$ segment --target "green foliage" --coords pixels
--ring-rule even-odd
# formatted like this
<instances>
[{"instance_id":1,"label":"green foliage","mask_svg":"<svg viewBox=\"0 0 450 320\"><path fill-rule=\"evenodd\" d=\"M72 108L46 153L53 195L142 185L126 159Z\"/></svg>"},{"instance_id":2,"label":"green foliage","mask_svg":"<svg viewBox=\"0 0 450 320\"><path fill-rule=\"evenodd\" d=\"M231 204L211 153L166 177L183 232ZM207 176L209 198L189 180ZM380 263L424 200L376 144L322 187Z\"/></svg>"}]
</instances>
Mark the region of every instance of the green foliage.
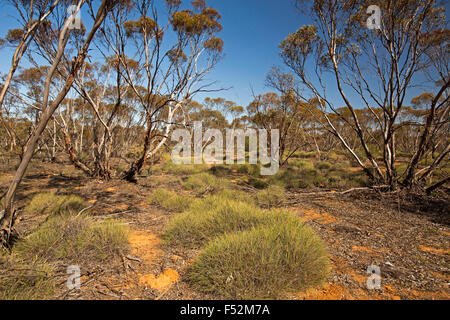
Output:
<instances>
[{"instance_id":1,"label":"green foliage","mask_svg":"<svg viewBox=\"0 0 450 320\"><path fill-rule=\"evenodd\" d=\"M317 154L315 151L305 152L301 151L297 153L294 156L296 157L305 159L310 158L315 158Z\"/></svg>"},{"instance_id":2,"label":"green foliage","mask_svg":"<svg viewBox=\"0 0 450 320\"><path fill-rule=\"evenodd\" d=\"M255 200L252 196L251 194L239 190L233 189L223 189L213 195L210 195L203 199L204 203L206 201L210 201L214 202L218 200L225 200L225 199L244 202L251 204L254 204Z\"/></svg>"},{"instance_id":3,"label":"green foliage","mask_svg":"<svg viewBox=\"0 0 450 320\"><path fill-rule=\"evenodd\" d=\"M48 214L53 215L67 213L69 214L78 212L84 208L84 200L76 196L58 195L53 194L55 193L39 193L33 197L30 203L26 206L25 211L26 214Z\"/></svg>"},{"instance_id":4,"label":"green foliage","mask_svg":"<svg viewBox=\"0 0 450 320\"><path fill-rule=\"evenodd\" d=\"M286 198L285 196L285 192L284 188L275 185L271 185L267 189L261 190L257 192L255 197L258 204L259 205L266 208L270 208L275 207L280 205L284 202Z\"/></svg>"},{"instance_id":5,"label":"green foliage","mask_svg":"<svg viewBox=\"0 0 450 320\"><path fill-rule=\"evenodd\" d=\"M189 208L193 201L195 200L188 196L179 195L172 191L167 190L163 188L156 188L152 193L149 198L150 203L160 206L165 209L176 212L181 212Z\"/></svg>"},{"instance_id":6,"label":"green foliage","mask_svg":"<svg viewBox=\"0 0 450 320\"><path fill-rule=\"evenodd\" d=\"M276 224L250 229L246 231L228 234L212 241L202 251L200 255L188 269L187 277L193 287L203 292L217 294L226 299L265 299L284 298L287 294L297 292L323 283L328 276L330 263L325 245L314 233L310 228L293 216L287 216Z\"/></svg>"},{"instance_id":7,"label":"green foliage","mask_svg":"<svg viewBox=\"0 0 450 320\"><path fill-rule=\"evenodd\" d=\"M331 163L330 163L326 161L320 161L322 162L318 162L315 164L315 168L321 170L327 170L331 168L332 167Z\"/></svg>"},{"instance_id":8,"label":"green foliage","mask_svg":"<svg viewBox=\"0 0 450 320\"><path fill-rule=\"evenodd\" d=\"M295 160L297 161L292 161L290 162L292 166L299 167L297 168L308 170L313 170L314 168L314 162L310 160Z\"/></svg>"},{"instance_id":9,"label":"green foliage","mask_svg":"<svg viewBox=\"0 0 450 320\"><path fill-rule=\"evenodd\" d=\"M0 300L31 300L48 299L53 295L56 285L54 276L52 277L53 271L53 267L46 263L33 260L32 261L20 259L17 255L4 251L0 253Z\"/></svg>"},{"instance_id":10,"label":"green foliage","mask_svg":"<svg viewBox=\"0 0 450 320\"><path fill-rule=\"evenodd\" d=\"M397 171L397 175L400 176L404 175L408 166L408 164L406 163L403 163L395 165L395 167Z\"/></svg>"},{"instance_id":11,"label":"green foliage","mask_svg":"<svg viewBox=\"0 0 450 320\"><path fill-rule=\"evenodd\" d=\"M248 229L258 225L275 223L283 218L281 214L274 212L270 212L257 208L251 203L231 200L214 196L205 198L205 200L194 203L189 210L175 217L169 224L166 230L164 237L167 243L172 245L184 247L196 247L217 236L230 232L240 231Z\"/></svg>"},{"instance_id":12,"label":"green foliage","mask_svg":"<svg viewBox=\"0 0 450 320\"><path fill-rule=\"evenodd\" d=\"M200 173L189 176L187 180L182 183L186 189L194 191L198 195L203 195L203 194L216 192L225 188L227 183L222 179L216 177L208 173Z\"/></svg>"},{"instance_id":13,"label":"green foliage","mask_svg":"<svg viewBox=\"0 0 450 320\"><path fill-rule=\"evenodd\" d=\"M190 165L186 164L182 164L178 165L174 163L170 160L163 165L163 170L170 174L177 175L189 175L204 172L208 170L209 169L207 165L203 164L194 164Z\"/></svg>"},{"instance_id":14,"label":"green foliage","mask_svg":"<svg viewBox=\"0 0 450 320\"><path fill-rule=\"evenodd\" d=\"M173 27L174 31L192 36L197 35L197 36L205 32L212 33L221 31L222 27L218 21L221 17L216 9L210 8L205 8L200 14L196 14L191 11L187 10L182 11L173 13L170 21Z\"/></svg>"},{"instance_id":15,"label":"green foliage","mask_svg":"<svg viewBox=\"0 0 450 320\"><path fill-rule=\"evenodd\" d=\"M306 188L313 185L312 180L312 176L315 170L303 170L301 171L288 168L281 170L276 174L268 178L269 184L273 185L277 185L284 188L291 189Z\"/></svg>"},{"instance_id":16,"label":"green foliage","mask_svg":"<svg viewBox=\"0 0 450 320\"><path fill-rule=\"evenodd\" d=\"M255 178L257 178L261 177L260 173L261 169L259 165L244 163L246 164L235 164L234 163L233 168L237 170L237 172L241 174L245 174L251 176Z\"/></svg>"},{"instance_id":17,"label":"green foliage","mask_svg":"<svg viewBox=\"0 0 450 320\"><path fill-rule=\"evenodd\" d=\"M25 238L18 241L14 248L14 252L20 257L30 261L37 259L41 259L50 262L60 262L60 260L66 260L73 264L81 265L85 263L103 263L111 259L127 248L128 244L126 227L112 220L98 222L91 218L83 215L78 216L64 215L51 217L35 231Z\"/></svg>"},{"instance_id":18,"label":"green foliage","mask_svg":"<svg viewBox=\"0 0 450 320\"><path fill-rule=\"evenodd\" d=\"M214 165L216 166L212 166L209 171L214 175L220 177L222 177L230 175L232 172L232 168L231 170L230 166L224 165Z\"/></svg>"},{"instance_id":19,"label":"green foliage","mask_svg":"<svg viewBox=\"0 0 450 320\"><path fill-rule=\"evenodd\" d=\"M260 178L256 178L252 176L249 176L248 179L248 184L249 184L255 188L258 189L263 189L268 187L269 185L266 181Z\"/></svg>"}]
</instances>

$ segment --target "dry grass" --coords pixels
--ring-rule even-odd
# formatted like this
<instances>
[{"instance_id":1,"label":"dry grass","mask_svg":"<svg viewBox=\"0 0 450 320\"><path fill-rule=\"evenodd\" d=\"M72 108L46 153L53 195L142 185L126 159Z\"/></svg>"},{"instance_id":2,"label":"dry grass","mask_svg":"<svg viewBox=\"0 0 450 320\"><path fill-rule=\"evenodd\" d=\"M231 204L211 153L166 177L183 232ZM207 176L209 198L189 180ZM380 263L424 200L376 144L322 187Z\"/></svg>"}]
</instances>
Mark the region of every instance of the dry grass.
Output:
<instances>
[{"instance_id":1,"label":"dry grass","mask_svg":"<svg viewBox=\"0 0 450 320\"><path fill-rule=\"evenodd\" d=\"M35 260L23 260L13 254L4 251L0 253L0 300L29 300L46 299L52 296L55 290L56 284L53 275L53 267L49 264L43 262L39 262Z\"/></svg>"}]
</instances>

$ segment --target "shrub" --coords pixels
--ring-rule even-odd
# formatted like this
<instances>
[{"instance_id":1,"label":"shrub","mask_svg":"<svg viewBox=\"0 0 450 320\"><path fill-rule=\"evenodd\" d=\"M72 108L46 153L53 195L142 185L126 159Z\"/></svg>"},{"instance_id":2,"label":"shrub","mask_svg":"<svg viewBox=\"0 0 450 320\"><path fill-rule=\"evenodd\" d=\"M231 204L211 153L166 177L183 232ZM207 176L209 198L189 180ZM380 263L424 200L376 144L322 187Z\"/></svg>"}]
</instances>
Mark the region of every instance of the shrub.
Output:
<instances>
[{"instance_id":1,"label":"shrub","mask_svg":"<svg viewBox=\"0 0 450 320\"><path fill-rule=\"evenodd\" d=\"M25 209L25 213L30 214L51 214L74 213L78 212L83 209L85 203L81 198L76 196L56 195L53 193L39 193L32 198L31 202L27 205Z\"/></svg>"},{"instance_id":2,"label":"shrub","mask_svg":"<svg viewBox=\"0 0 450 320\"><path fill-rule=\"evenodd\" d=\"M23 259L19 259L15 254L9 254L5 252L0 253L0 300L29 300L46 299L52 296L56 286L54 277L52 277L53 269L49 264L43 262L33 261L24 261Z\"/></svg>"},{"instance_id":3,"label":"shrub","mask_svg":"<svg viewBox=\"0 0 450 320\"><path fill-rule=\"evenodd\" d=\"M190 176L183 184L186 189L194 191L198 195L202 195L206 193L210 193L218 191L227 186L225 181L214 176L208 173L201 173L195 174Z\"/></svg>"},{"instance_id":4,"label":"shrub","mask_svg":"<svg viewBox=\"0 0 450 320\"><path fill-rule=\"evenodd\" d=\"M258 225L272 223L282 218L282 215L276 212L270 212L257 208L251 203L235 201L216 197L209 197L204 200L194 203L189 210L175 217L169 224L164 235L164 238L168 244L184 247L195 247L200 245L213 238L228 232L240 231L248 229Z\"/></svg>"},{"instance_id":5,"label":"shrub","mask_svg":"<svg viewBox=\"0 0 450 320\"><path fill-rule=\"evenodd\" d=\"M256 196L256 200L259 205L270 209L271 208L275 206L279 206L281 204L285 201L285 195L284 188L275 185L273 185L264 190L262 190L257 192Z\"/></svg>"},{"instance_id":6,"label":"shrub","mask_svg":"<svg viewBox=\"0 0 450 320\"><path fill-rule=\"evenodd\" d=\"M189 207L194 200L188 196L179 195L172 191L167 190L163 188L156 188L152 193L148 199L151 204L160 206L165 209L176 212L181 212L189 208Z\"/></svg>"},{"instance_id":7,"label":"shrub","mask_svg":"<svg viewBox=\"0 0 450 320\"><path fill-rule=\"evenodd\" d=\"M126 249L128 244L126 228L122 225L112 220L107 220L98 222L89 217L83 215L79 216L62 215L52 217L43 224L35 231L25 238L18 241L13 250L21 257L27 260L44 259L49 262L58 262L61 260L69 260L71 264L81 264L87 262L98 263L102 263L109 260L116 254Z\"/></svg>"},{"instance_id":8,"label":"shrub","mask_svg":"<svg viewBox=\"0 0 450 320\"><path fill-rule=\"evenodd\" d=\"M324 244L309 227L305 225L294 216L290 216L276 224L264 226L241 232L228 234L212 241L201 253L188 270L187 277L193 287L203 292L217 294L226 299L266 299L283 298L288 294L297 292L321 284L327 278L329 270L329 262L326 248Z\"/></svg>"}]
</instances>

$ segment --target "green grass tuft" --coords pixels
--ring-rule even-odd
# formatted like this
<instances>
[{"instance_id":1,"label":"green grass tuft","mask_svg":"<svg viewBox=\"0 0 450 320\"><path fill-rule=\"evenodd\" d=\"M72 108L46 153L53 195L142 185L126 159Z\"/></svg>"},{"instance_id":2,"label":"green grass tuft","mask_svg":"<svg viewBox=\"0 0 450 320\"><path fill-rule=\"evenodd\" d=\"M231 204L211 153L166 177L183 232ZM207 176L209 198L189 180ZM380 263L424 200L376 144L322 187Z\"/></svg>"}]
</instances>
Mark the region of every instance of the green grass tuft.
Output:
<instances>
[{"instance_id":1,"label":"green grass tuft","mask_svg":"<svg viewBox=\"0 0 450 320\"><path fill-rule=\"evenodd\" d=\"M34 215L35 214L46 214L55 215L65 213L76 213L83 209L85 205L84 200L77 196L57 195L53 193L39 193L33 197L30 203L26 206L25 211L26 214Z\"/></svg>"},{"instance_id":2,"label":"green grass tuft","mask_svg":"<svg viewBox=\"0 0 450 320\"><path fill-rule=\"evenodd\" d=\"M35 261L25 261L19 258L14 254L4 252L0 254L0 300L41 300L50 298L54 293L56 285L53 275L53 267L46 263Z\"/></svg>"},{"instance_id":3,"label":"green grass tuft","mask_svg":"<svg viewBox=\"0 0 450 320\"><path fill-rule=\"evenodd\" d=\"M194 199L188 196L179 195L172 191L167 190L163 188L156 188L152 193L149 198L148 198L151 204L160 206L165 209L171 211L177 212L181 212L189 208L192 203Z\"/></svg>"},{"instance_id":4,"label":"green grass tuft","mask_svg":"<svg viewBox=\"0 0 450 320\"><path fill-rule=\"evenodd\" d=\"M186 189L191 190L197 195L203 195L207 193L213 193L221 190L227 187L227 183L225 180L218 178L211 174L207 173L201 173L195 174L190 176L186 181L184 181L183 185Z\"/></svg>"},{"instance_id":5,"label":"green grass tuft","mask_svg":"<svg viewBox=\"0 0 450 320\"><path fill-rule=\"evenodd\" d=\"M99 222L87 216L80 216L63 215L51 217L35 231L25 238L18 241L14 247L14 251L19 256L27 260L41 259L50 262L58 262L62 260L70 261L70 264L97 263L104 263L127 248L128 244L126 226L112 220L107 220Z\"/></svg>"},{"instance_id":6,"label":"green grass tuft","mask_svg":"<svg viewBox=\"0 0 450 320\"><path fill-rule=\"evenodd\" d=\"M205 172L209 170L209 167L205 164L182 164L178 165L172 162L174 161L170 160L164 164L162 168L165 172L166 170L168 174L179 175L188 175L200 173Z\"/></svg>"},{"instance_id":7,"label":"green grass tuft","mask_svg":"<svg viewBox=\"0 0 450 320\"><path fill-rule=\"evenodd\" d=\"M289 294L322 284L327 278L330 265L326 248L324 244L309 227L305 225L295 217L291 216L275 224L236 233L227 234L210 242L200 255L189 268L187 274L188 280L195 289L208 293L217 294L226 299L269 299L282 298Z\"/></svg>"},{"instance_id":8,"label":"green grass tuft","mask_svg":"<svg viewBox=\"0 0 450 320\"><path fill-rule=\"evenodd\" d=\"M270 186L266 189L258 191L255 196L258 204L259 205L266 208L270 208L275 207L280 205L284 202L286 198L285 195L285 189L279 186L273 185L271 186Z\"/></svg>"},{"instance_id":9,"label":"green grass tuft","mask_svg":"<svg viewBox=\"0 0 450 320\"><path fill-rule=\"evenodd\" d=\"M242 231L260 225L275 223L280 219L283 219L283 213L268 211L260 209L250 202L235 201L217 196L212 196L200 201L195 202L189 210L175 217L169 224L164 235L164 239L168 244L176 246L192 248L203 244L213 238L229 232Z\"/></svg>"}]
</instances>

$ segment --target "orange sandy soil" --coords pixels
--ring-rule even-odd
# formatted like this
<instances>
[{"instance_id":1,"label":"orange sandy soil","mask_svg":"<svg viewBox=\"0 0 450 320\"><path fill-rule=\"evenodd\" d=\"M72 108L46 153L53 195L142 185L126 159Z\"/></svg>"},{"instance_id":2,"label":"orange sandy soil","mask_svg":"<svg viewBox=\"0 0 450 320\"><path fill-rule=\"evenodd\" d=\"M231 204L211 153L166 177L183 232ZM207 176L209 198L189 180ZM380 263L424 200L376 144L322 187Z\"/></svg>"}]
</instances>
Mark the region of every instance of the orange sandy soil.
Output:
<instances>
[{"instance_id":1,"label":"orange sandy soil","mask_svg":"<svg viewBox=\"0 0 450 320\"><path fill-rule=\"evenodd\" d=\"M286 208L297 215L313 228L327 242L332 262L331 276L324 286L288 297L290 299L449 299L450 274L449 270L450 244L449 240L450 230L448 203L421 199L400 200L399 196L371 195L356 193L341 195L335 192L321 193L315 195L299 192L289 192ZM82 291L67 291L63 284L54 299L208 299L221 297L204 295L191 289L184 279L186 267L198 253L194 250L182 251L164 245L161 239L163 231L168 222L175 214L150 205L145 201L154 186L161 186L182 192L179 182L174 177L162 176L140 177L138 184L132 184L117 180L106 182L88 179L68 165L44 164L35 162L28 173L18 192L19 210L28 203L34 194L47 191L79 195L88 201L93 215L100 219L111 216L129 225L130 250L109 264L92 266L88 262L82 268ZM365 285L369 275L366 271L371 264L381 267L381 290L368 290ZM18 229L23 233L33 229L44 217L24 217L18 221ZM0 193L7 189L8 173L4 170L0 174ZM238 187L242 182L238 175L234 174L228 178ZM63 169L63 174L55 174Z\"/></svg>"}]
</instances>

